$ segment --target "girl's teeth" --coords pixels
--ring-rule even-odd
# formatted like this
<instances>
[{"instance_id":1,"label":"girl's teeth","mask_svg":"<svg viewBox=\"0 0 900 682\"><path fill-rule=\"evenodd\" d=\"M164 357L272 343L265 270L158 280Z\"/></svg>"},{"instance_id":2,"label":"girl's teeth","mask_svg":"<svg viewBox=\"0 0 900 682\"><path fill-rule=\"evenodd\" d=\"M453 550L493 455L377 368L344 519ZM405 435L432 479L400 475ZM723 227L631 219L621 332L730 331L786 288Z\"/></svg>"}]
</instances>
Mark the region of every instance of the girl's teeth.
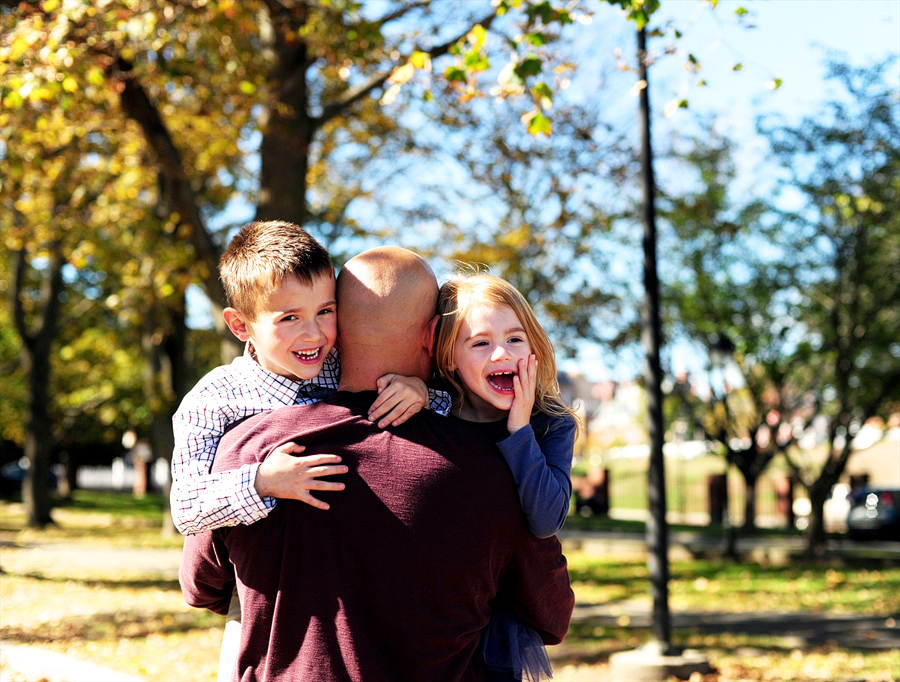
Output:
<instances>
[{"instance_id":1,"label":"girl's teeth","mask_svg":"<svg viewBox=\"0 0 900 682\"><path fill-rule=\"evenodd\" d=\"M509 391L513 390L513 381L514 373L510 372L505 373L496 373L488 376L487 378L489 383L495 388L502 391ZM503 383L498 383L498 380Z\"/></svg>"}]
</instances>

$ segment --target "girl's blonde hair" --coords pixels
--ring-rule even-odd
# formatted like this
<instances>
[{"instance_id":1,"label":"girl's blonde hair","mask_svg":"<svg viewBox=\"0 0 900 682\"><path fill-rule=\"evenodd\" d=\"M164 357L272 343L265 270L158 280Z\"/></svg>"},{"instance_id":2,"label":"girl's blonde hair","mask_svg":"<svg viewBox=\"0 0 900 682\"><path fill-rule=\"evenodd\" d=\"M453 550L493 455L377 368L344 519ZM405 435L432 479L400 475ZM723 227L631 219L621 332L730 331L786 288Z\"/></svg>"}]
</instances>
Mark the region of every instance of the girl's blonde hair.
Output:
<instances>
[{"instance_id":1,"label":"girl's blonde hair","mask_svg":"<svg viewBox=\"0 0 900 682\"><path fill-rule=\"evenodd\" d=\"M465 395L464 388L456 371L449 368L454 365L454 350L456 339L463 321L475 307L483 305L490 307L501 305L511 308L519 319L527 335L529 344L537 360L536 389L534 411L557 417L569 416L577 420L577 416L570 407L565 404L560 394L554 349L548 336L539 323L530 305L516 288L502 278L486 273L461 273L453 277L441 287L438 300L440 319L435 350L435 362L440 376L450 384L462 401Z\"/></svg>"}]
</instances>

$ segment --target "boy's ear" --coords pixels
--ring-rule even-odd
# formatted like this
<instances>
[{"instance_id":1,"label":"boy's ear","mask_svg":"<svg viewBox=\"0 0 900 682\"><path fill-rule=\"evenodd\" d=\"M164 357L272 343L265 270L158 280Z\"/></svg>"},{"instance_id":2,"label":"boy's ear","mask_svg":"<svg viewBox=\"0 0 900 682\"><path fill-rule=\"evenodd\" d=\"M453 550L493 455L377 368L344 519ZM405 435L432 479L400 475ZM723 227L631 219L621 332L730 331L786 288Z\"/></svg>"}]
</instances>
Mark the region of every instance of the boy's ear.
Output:
<instances>
[{"instance_id":1,"label":"boy's ear","mask_svg":"<svg viewBox=\"0 0 900 682\"><path fill-rule=\"evenodd\" d=\"M240 312L233 308L228 307L223 310L223 316L227 325L232 332L240 341L245 342L252 336L252 332L248 323Z\"/></svg>"},{"instance_id":2,"label":"boy's ear","mask_svg":"<svg viewBox=\"0 0 900 682\"><path fill-rule=\"evenodd\" d=\"M436 314L428 324L426 328L424 343L430 357L434 358L434 347L435 343L436 327L441 315Z\"/></svg>"}]
</instances>

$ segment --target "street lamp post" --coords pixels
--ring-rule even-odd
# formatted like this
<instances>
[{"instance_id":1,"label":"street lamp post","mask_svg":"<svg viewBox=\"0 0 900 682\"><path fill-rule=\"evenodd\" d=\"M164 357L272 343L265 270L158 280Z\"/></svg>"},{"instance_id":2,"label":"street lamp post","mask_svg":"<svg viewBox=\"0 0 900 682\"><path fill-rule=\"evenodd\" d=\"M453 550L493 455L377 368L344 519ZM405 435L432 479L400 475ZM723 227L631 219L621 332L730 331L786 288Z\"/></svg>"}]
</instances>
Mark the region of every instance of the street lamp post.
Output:
<instances>
[{"instance_id":1,"label":"street lamp post","mask_svg":"<svg viewBox=\"0 0 900 682\"><path fill-rule=\"evenodd\" d=\"M686 651L672 645L668 593L669 572L663 447L664 433L662 379L660 356L661 334L657 264L655 207L655 188L650 127L649 85L646 52L646 33L643 27L637 33L639 78L641 82L639 115L644 266L644 304L642 314L642 336L645 353L644 380L648 403L648 432L650 444L650 455L648 471L648 491L649 515L647 523L648 564L653 602L652 619L652 640L640 649L614 653L610 658L611 673L615 679L627 679L633 682L663 680L673 675L685 680L694 672L712 672L706 657L696 651Z\"/></svg>"}]
</instances>

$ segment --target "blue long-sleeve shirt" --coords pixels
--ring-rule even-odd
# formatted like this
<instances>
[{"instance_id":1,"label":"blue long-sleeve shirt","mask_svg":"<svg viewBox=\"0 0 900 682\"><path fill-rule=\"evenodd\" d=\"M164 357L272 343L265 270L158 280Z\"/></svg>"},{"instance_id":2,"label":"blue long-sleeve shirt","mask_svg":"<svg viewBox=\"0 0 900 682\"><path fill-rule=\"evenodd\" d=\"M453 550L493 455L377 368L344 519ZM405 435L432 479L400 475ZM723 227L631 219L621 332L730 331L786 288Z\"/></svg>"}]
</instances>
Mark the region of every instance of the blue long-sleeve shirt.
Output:
<instances>
[{"instance_id":1,"label":"blue long-sleeve shirt","mask_svg":"<svg viewBox=\"0 0 900 682\"><path fill-rule=\"evenodd\" d=\"M519 498L531 531L540 538L546 538L556 534L563 525L569 510L572 487L570 475L577 427L572 417L551 417L540 413L532 417L531 424L499 442L498 446L512 473L518 489Z\"/></svg>"}]
</instances>

